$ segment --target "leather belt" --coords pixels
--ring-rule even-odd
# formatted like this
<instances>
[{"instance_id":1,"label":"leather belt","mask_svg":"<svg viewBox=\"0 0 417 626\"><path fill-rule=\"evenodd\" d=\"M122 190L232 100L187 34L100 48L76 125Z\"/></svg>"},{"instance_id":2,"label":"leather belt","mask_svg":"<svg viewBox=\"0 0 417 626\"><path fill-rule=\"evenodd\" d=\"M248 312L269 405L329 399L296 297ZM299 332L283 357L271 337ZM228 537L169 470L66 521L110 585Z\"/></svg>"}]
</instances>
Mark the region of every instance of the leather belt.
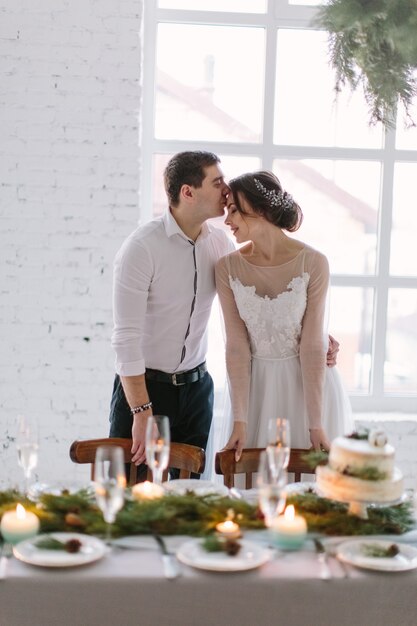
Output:
<instances>
[{"instance_id":1,"label":"leather belt","mask_svg":"<svg viewBox=\"0 0 417 626\"><path fill-rule=\"evenodd\" d=\"M203 363L192 369L185 371L171 374L158 370L146 368L145 375L146 379L178 386L196 382L202 378L206 374L207 370L206 362Z\"/></svg>"}]
</instances>

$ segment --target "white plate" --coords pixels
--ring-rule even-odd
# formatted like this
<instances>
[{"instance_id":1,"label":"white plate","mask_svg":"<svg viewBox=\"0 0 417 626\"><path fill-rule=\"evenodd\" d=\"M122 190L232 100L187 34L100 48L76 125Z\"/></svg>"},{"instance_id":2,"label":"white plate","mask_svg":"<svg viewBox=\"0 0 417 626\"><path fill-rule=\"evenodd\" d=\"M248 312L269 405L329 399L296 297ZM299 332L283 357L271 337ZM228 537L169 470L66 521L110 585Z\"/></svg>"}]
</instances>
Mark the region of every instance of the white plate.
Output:
<instances>
[{"instance_id":1,"label":"white plate","mask_svg":"<svg viewBox=\"0 0 417 626\"><path fill-rule=\"evenodd\" d=\"M210 481L194 479L174 479L163 483L163 486L166 490L183 496L187 491L191 491L198 495L204 496L210 494L229 495L229 489L224 485Z\"/></svg>"},{"instance_id":2,"label":"white plate","mask_svg":"<svg viewBox=\"0 0 417 626\"><path fill-rule=\"evenodd\" d=\"M176 555L179 561L194 568L212 571L229 572L241 571L253 569L261 566L272 558L273 551L258 544L245 540L238 540L242 547L237 555L233 556L229 556L224 552L207 552L202 546L203 539L194 539L185 543L177 550Z\"/></svg>"},{"instance_id":3,"label":"white plate","mask_svg":"<svg viewBox=\"0 0 417 626\"><path fill-rule=\"evenodd\" d=\"M28 564L46 567L67 567L87 564L102 558L107 551L106 545L99 538L76 533L54 532L49 536L61 541L67 541L71 539L78 539L82 545L80 551L75 553L70 553L64 550L50 550L37 548L36 543L42 536L42 535L23 541L13 547L13 553L16 558Z\"/></svg>"},{"instance_id":4,"label":"white plate","mask_svg":"<svg viewBox=\"0 0 417 626\"><path fill-rule=\"evenodd\" d=\"M417 568L417 548L406 544L397 544L400 552L394 557L377 557L367 556L363 550L363 546L372 544L382 548L387 548L396 541L376 540L369 536L367 539L362 539L350 540L342 543L337 550L337 557L341 560L357 567L375 570L395 572L396 571L405 571Z\"/></svg>"}]
</instances>

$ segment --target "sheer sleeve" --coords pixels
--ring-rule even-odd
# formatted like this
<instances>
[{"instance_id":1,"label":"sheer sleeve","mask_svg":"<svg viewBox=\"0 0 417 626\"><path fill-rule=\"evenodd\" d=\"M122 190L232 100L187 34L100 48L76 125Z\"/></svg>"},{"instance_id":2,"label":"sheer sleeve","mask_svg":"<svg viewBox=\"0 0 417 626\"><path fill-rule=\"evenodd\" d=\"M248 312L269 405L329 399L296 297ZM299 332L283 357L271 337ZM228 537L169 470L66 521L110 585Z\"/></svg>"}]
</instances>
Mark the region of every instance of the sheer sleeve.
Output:
<instances>
[{"instance_id":1,"label":"sheer sleeve","mask_svg":"<svg viewBox=\"0 0 417 626\"><path fill-rule=\"evenodd\" d=\"M326 363L326 353L327 349L324 339L323 330L327 295L329 283L329 268L327 258L318 252L314 252L306 258L306 270L310 274L310 278L307 293L307 304L305 313L303 318L300 345L300 359L305 400L307 408L310 428L321 428L324 383Z\"/></svg>"},{"instance_id":2,"label":"sheer sleeve","mask_svg":"<svg viewBox=\"0 0 417 626\"><path fill-rule=\"evenodd\" d=\"M251 354L248 334L245 324L239 315L232 290L229 281L229 271L228 266L229 256L221 258L216 267L216 285L225 323L226 343L226 364L231 400L234 421L248 422L248 408L251 365Z\"/></svg>"}]
</instances>

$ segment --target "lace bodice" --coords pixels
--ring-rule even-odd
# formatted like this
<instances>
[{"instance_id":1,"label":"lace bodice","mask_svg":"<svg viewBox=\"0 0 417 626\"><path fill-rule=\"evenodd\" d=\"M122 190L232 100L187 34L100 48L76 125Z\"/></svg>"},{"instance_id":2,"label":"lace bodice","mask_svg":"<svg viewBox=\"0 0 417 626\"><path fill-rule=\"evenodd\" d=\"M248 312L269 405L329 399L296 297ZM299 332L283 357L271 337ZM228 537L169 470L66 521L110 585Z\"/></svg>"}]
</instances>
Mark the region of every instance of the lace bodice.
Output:
<instances>
[{"instance_id":1,"label":"lace bodice","mask_svg":"<svg viewBox=\"0 0 417 626\"><path fill-rule=\"evenodd\" d=\"M252 358L280 360L299 356L302 375L302 389L307 407L310 427L317 428L321 423L322 398L326 363L326 344L324 340L324 318L329 278L328 262L326 256L306 245L293 259L278 266L258 266L250 263L238 250L220 260L216 267L216 284L225 322L226 338L226 361L234 421L245 421L256 418L248 415L248 404L250 391Z\"/></svg>"},{"instance_id":2,"label":"lace bodice","mask_svg":"<svg viewBox=\"0 0 417 626\"><path fill-rule=\"evenodd\" d=\"M232 289L240 316L245 323L248 331L252 355L257 357L282 359L298 355L301 332L301 325L307 302L307 288L309 280L309 275L306 271L302 275L294 277L289 283L286 290L273 298L266 295L262 297L256 293L256 286L243 285L238 278L235 279L229 276L230 285Z\"/></svg>"}]
</instances>

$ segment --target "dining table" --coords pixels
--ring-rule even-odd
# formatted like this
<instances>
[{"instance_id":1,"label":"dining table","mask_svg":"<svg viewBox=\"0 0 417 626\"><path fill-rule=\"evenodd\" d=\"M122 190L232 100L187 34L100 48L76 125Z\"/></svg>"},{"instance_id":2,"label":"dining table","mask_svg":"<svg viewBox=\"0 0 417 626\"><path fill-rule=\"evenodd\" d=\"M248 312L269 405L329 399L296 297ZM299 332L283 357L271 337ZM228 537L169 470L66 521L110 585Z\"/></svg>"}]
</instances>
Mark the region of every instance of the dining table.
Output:
<instances>
[{"instance_id":1,"label":"dining table","mask_svg":"<svg viewBox=\"0 0 417 626\"><path fill-rule=\"evenodd\" d=\"M286 552L269 548L268 531L249 531L244 533L244 539L270 550L270 558L259 567L242 571L207 571L178 562L178 577L167 579L160 549L152 536L131 537L127 542L115 541L107 547L102 558L88 564L75 567L41 567L23 562L13 556L7 560L5 575L0 581L0 626L109 626L117 624L121 626L252 626L256 625L327 626L415 626L417 622L417 569L391 572L365 569L343 564L333 556L340 539L323 540L330 552L328 562L330 576L323 577L323 569L312 539L308 538L300 550ZM169 551L175 553L190 537L165 537Z\"/></svg>"}]
</instances>

